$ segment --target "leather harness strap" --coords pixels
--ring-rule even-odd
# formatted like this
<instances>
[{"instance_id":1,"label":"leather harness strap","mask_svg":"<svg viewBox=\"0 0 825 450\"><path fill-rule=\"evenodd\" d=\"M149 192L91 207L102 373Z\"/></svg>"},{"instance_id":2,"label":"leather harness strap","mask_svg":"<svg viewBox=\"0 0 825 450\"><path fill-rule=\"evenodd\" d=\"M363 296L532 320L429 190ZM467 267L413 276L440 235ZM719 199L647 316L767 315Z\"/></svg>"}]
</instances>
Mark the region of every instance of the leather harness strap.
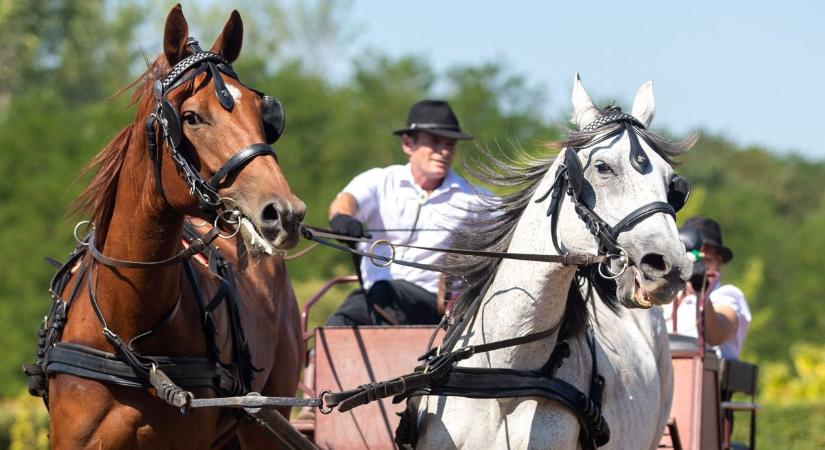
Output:
<instances>
[{"instance_id":1,"label":"leather harness strap","mask_svg":"<svg viewBox=\"0 0 825 450\"><path fill-rule=\"evenodd\" d=\"M24 370L30 378L30 393L43 397L48 406L47 376L53 373L64 373L117 385L133 387L156 387L159 396L177 407L192 399L181 399L186 392L177 386L194 387L208 387L223 395L243 395L250 391L253 367L241 325L232 282L226 278L231 276L231 271L215 249L208 245L217 236L215 228L203 237L187 225L183 231L191 245L185 250L166 260L154 262L139 262L120 260L104 256L95 246L93 232L88 235L59 270L52 281L51 290L54 301L50 314L41 329L36 363L25 366ZM171 322L180 308L181 297L156 325L126 342L110 329L96 299L92 267L97 263L118 267L141 268L182 263L184 276L193 289L203 318L204 335L207 342L208 356L144 356L134 350L135 343L156 333ZM92 307L107 339L117 349L115 354L78 344L60 341L70 307L77 295L82 284L87 286ZM220 363L216 336L217 328L212 315L220 304L228 304L231 339L235 347L233 364ZM209 260L210 273L220 280L220 286L214 297L208 301L203 296L188 258L194 254L193 248L206 252ZM79 264L75 282L66 300L60 297L74 269ZM83 261L83 256L88 254L92 256Z\"/></svg>"}]
</instances>

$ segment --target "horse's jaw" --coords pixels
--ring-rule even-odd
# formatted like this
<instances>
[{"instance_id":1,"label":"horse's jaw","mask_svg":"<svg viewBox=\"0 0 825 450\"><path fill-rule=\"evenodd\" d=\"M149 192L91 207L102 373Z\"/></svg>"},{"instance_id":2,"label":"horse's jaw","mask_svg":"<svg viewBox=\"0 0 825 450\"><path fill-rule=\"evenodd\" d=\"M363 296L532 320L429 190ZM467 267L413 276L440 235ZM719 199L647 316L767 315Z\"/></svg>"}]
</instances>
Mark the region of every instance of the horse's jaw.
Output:
<instances>
[{"instance_id":1,"label":"horse's jaw","mask_svg":"<svg viewBox=\"0 0 825 450\"><path fill-rule=\"evenodd\" d=\"M622 305L629 308L636 308L647 309L655 305L661 305L670 303L673 299L678 291L684 288L686 282L679 277L674 277L668 276L655 279L647 279L642 272L636 266L631 266L625 272L617 281L617 296Z\"/></svg>"}]
</instances>

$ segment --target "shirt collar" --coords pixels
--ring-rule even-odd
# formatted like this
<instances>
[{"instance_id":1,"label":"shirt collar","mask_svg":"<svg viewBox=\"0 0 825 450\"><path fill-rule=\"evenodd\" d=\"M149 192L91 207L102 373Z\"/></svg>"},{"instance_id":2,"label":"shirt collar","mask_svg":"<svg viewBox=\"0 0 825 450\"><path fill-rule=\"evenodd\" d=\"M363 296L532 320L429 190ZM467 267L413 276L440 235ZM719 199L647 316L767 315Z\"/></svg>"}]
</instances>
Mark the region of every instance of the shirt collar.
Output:
<instances>
[{"instance_id":1,"label":"shirt collar","mask_svg":"<svg viewBox=\"0 0 825 450\"><path fill-rule=\"evenodd\" d=\"M462 178L450 168L441 184L430 194L430 198L455 189L461 189L462 183ZM423 190L414 180L412 174L411 164L407 163L403 168L401 176L399 178L399 187L406 186L413 187L418 192L423 192Z\"/></svg>"}]
</instances>

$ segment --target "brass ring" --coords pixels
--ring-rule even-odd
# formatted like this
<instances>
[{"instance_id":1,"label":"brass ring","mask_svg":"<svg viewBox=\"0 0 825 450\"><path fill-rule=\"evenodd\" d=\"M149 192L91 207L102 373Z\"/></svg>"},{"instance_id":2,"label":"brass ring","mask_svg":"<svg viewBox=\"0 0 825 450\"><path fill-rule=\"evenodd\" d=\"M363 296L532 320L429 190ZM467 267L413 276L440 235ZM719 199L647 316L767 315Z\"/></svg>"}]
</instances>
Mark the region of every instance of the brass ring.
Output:
<instances>
[{"instance_id":1,"label":"brass ring","mask_svg":"<svg viewBox=\"0 0 825 450\"><path fill-rule=\"evenodd\" d=\"M373 241L369 247L367 253L369 253L368 258L372 264L378 267L386 267L390 265L394 262L396 255L396 249L394 245L389 241L385 239L378 239L380 240ZM381 263L376 262L374 255L374 249L380 244L386 244L390 248L391 254L388 261Z\"/></svg>"}]
</instances>

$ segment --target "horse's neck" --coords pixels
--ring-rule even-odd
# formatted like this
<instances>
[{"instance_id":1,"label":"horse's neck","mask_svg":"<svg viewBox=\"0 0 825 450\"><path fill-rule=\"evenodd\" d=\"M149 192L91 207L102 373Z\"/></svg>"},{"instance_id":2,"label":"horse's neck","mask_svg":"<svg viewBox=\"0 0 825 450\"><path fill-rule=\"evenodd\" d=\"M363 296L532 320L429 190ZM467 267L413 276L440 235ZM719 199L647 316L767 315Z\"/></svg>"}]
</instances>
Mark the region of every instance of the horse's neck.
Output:
<instances>
[{"instance_id":1,"label":"horse's neck","mask_svg":"<svg viewBox=\"0 0 825 450\"><path fill-rule=\"evenodd\" d=\"M464 343L473 344L487 343L543 331L558 325L564 314L569 285L575 272L575 268L554 263L507 260L503 259L486 294L475 320L465 333ZM547 203L536 204L531 200L530 206L526 208L517 225L508 251L522 253L557 254L550 239L551 223L546 214ZM556 335L535 342L474 356L467 365L490 367L537 368L545 362L556 340ZM550 179L541 183L534 198L543 193L549 188Z\"/></svg>"},{"instance_id":2,"label":"horse's neck","mask_svg":"<svg viewBox=\"0 0 825 450\"><path fill-rule=\"evenodd\" d=\"M119 176L116 198L112 215L101 251L108 257L134 261L161 261L179 252L183 221L183 216L166 207L164 201L158 201L159 194L155 191L154 174L139 137L134 137ZM115 268L99 265L96 271L96 296L111 328L124 337L131 337L154 326L170 312L177 301L182 280L180 263L143 269Z\"/></svg>"}]
</instances>

